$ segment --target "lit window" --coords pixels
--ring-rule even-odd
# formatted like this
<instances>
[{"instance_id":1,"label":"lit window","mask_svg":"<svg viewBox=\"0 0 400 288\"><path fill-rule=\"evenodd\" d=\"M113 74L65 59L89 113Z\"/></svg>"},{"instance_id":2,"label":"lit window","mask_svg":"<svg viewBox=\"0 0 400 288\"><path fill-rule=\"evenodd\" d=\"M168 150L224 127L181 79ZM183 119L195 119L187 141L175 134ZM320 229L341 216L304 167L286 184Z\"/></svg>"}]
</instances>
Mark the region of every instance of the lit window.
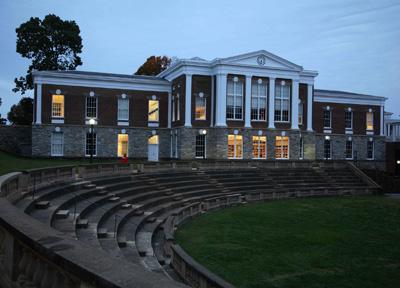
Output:
<instances>
[{"instance_id":1,"label":"lit window","mask_svg":"<svg viewBox=\"0 0 400 288\"><path fill-rule=\"evenodd\" d=\"M323 113L323 124L324 128L331 128L331 111L329 110L324 110Z\"/></svg>"},{"instance_id":2,"label":"lit window","mask_svg":"<svg viewBox=\"0 0 400 288\"><path fill-rule=\"evenodd\" d=\"M56 117L63 118L64 116L64 95L52 95L52 117Z\"/></svg>"},{"instance_id":3,"label":"lit window","mask_svg":"<svg viewBox=\"0 0 400 288\"><path fill-rule=\"evenodd\" d=\"M200 158L205 159L206 157L206 135L196 135L196 141L195 152L195 156L196 158Z\"/></svg>"},{"instance_id":4,"label":"lit window","mask_svg":"<svg viewBox=\"0 0 400 288\"><path fill-rule=\"evenodd\" d=\"M95 97L87 97L86 100L86 117L89 118L97 118L97 98Z\"/></svg>"},{"instance_id":5,"label":"lit window","mask_svg":"<svg viewBox=\"0 0 400 288\"><path fill-rule=\"evenodd\" d=\"M278 159L288 159L289 157L289 140L288 136L276 136L275 145L275 158Z\"/></svg>"},{"instance_id":6,"label":"lit window","mask_svg":"<svg viewBox=\"0 0 400 288\"><path fill-rule=\"evenodd\" d=\"M153 122L158 122L159 120L159 101L157 100L149 100L148 109L148 121Z\"/></svg>"},{"instance_id":7,"label":"lit window","mask_svg":"<svg viewBox=\"0 0 400 288\"><path fill-rule=\"evenodd\" d=\"M252 83L251 110L251 120L261 121L265 121L266 119L266 113L267 91L267 83L261 79L257 79L259 80L253 80Z\"/></svg>"},{"instance_id":8,"label":"lit window","mask_svg":"<svg viewBox=\"0 0 400 288\"><path fill-rule=\"evenodd\" d=\"M275 116L274 118L276 122L289 122L290 94L290 85L289 85L284 81L278 81L276 82L275 93Z\"/></svg>"},{"instance_id":9,"label":"lit window","mask_svg":"<svg viewBox=\"0 0 400 288\"><path fill-rule=\"evenodd\" d=\"M253 145L253 158L256 159L265 159L266 157L266 136L254 136L252 137Z\"/></svg>"},{"instance_id":10,"label":"lit window","mask_svg":"<svg viewBox=\"0 0 400 288\"><path fill-rule=\"evenodd\" d=\"M345 129L352 129L353 121L353 115L352 111L345 111Z\"/></svg>"},{"instance_id":11,"label":"lit window","mask_svg":"<svg viewBox=\"0 0 400 288\"><path fill-rule=\"evenodd\" d=\"M97 155L97 134L88 132L87 134L86 132L86 140L85 155L88 156L92 155L95 156Z\"/></svg>"},{"instance_id":12,"label":"lit window","mask_svg":"<svg viewBox=\"0 0 400 288\"><path fill-rule=\"evenodd\" d=\"M227 80L227 98L226 117L227 119L236 120L241 120L242 118L243 102L243 81L237 77L232 78Z\"/></svg>"},{"instance_id":13,"label":"lit window","mask_svg":"<svg viewBox=\"0 0 400 288\"><path fill-rule=\"evenodd\" d=\"M206 100L205 95L201 92L199 93L197 93L195 100L195 119L198 120L206 120Z\"/></svg>"},{"instance_id":14,"label":"lit window","mask_svg":"<svg viewBox=\"0 0 400 288\"><path fill-rule=\"evenodd\" d=\"M128 142L129 136L126 134L118 134L118 153L117 151L118 157L128 156Z\"/></svg>"},{"instance_id":15,"label":"lit window","mask_svg":"<svg viewBox=\"0 0 400 288\"><path fill-rule=\"evenodd\" d=\"M331 159L331 143L330 139L325 139L324 142L324 159Z\"/></svg>"},{"instance_id":16,"label":"lit window","mask_svg":"<svg viewBox=\"0 0 400 288\"><path fill-rule=\"evenodd\" d=\"M129 119L129 99L125 98L126 99L120 98L118 100L118 120L124 121L128 121Z\"/></svg>"},{"instance_id":17,"label":"lit window","mask_svg":"<svg viewBox=\"0 0 400 288\"><path fill-rule=\"evenodd\" d=\"M353 144L352 140L346 140L345 147L345 158L348 159L353 159Z\"/></svg>"},{"instance_id":18,"label":"lit window","mask_svg":"<svg viewBox=\"0 0 400 288\"><path fill-rule=\"evenodd\" d=\"M366 115L366 128L367 130L371 130L375 129L373 127L373 112L367 112Z\"/></svg>"},{"instance_id":19,"label":"lit window","mask_svg":"<svg viewBox=\"0 0 400 288\"><path fill-rule=\"evenodd\" d=\"M53 132L51 136L51 156L63 156L63 133L61 132Z\"/></svg>"},{"instance_id":20,"label":"lit window","mask_svg":"<svg viewBox=\"0 0 400 288\"><path fill-rule=\"evenodd\" d=\"M371 138L367 143L367 159L374 159L374 142Z\"/></svg>"},{"instance_id":21,"label":"lit window","mask_svg":"<svg viewBox=\"0 0 400 288\"><path fill-rule=\"evenodd\" d=\"M299 149L299 159L304 159L304 140L302 136L300 136Z\"/></svg>"},{"instance_id":22,"label":"lit window","mask_svg":"<svg viewBox=\"0 0 400 288\"><path fill-rule=\"evenodd\" d=\"M301 125L303 124L303 114L304 116L303 105L304 107L303 103L299 103L298 108L298 124Z\"/></svg>"},{"instance_id":23,"label":"lit window","mask_svg":"<svg viewBox=\"0 0 400 288\"><path fill-rule=\"evenodd\" d=\"M228 158L231 159L240 159L243 157L242 152L243 144L242 139L242 135L228 135Z\"/></svg>"},{"instance_id":24,"label":"lit window","mask_svg":"<svg viewBox=\"0 0 400 288\"><path fill-rule=\"evenodd\" d=\"M157 145L159 144L159 139L158 135L154 135L148 138L148 144Z\"/></svg>"}]
</instances>

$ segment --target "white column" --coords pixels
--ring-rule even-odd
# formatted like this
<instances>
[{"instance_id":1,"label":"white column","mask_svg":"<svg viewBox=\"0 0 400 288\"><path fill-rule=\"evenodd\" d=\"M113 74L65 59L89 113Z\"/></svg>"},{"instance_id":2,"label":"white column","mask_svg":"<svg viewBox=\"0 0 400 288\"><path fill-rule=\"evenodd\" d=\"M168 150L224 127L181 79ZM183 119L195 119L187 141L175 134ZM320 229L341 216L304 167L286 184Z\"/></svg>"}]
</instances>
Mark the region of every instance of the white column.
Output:
<instances>
[{"instance_id":1,"label":"white column","mask_svg":"<svg viewBox=\"0 0 400 288\"><path fill-rule=\"evenodd\" d=\"M35 124L41 124L42 104L42 84L37 84L36 95L36 120Z\"/></svg>"},{"instance_id":2,"label":"white column","mask_svg":"<svg viewBox=\"0 0 400 288\"><path fill-rule=\"evenodd\" d=\"M291 113L291 129L299 129L298 120L298 116L299 96L299 81L297 80L292 80L292 99L291 104L292 102Z\"/></svg>"},{"instance_id":3,"label":"white column","mask_svg":"<svg viewBox=\"0 0 400 288\"><path fill-rule=\"evenodd\" d=\"M227 78L227 74L217 74L217 85L216 106L216 125L214 126L221 127L226 127L226 100Z\"/></svg>"},{"instance_id":4,"label":"white column","mask_svg":"<svg viewBox=\"0 0 400 288\"><path fill-rule=\"evenodd\" d=\"M172 117L171 110L171 104L172 98L171 91L169 91L168 94L168 128L171 128Z\"/></svg>"},{"instance_id":5,"label":"white column","mask_svg":"<svg viewBox=\"0 0 400 288\"><path fill-rule=\"evenodd\" d=\"M192 75L190 74L186 74L185 96L185 122L184 126L187 127L191 127L192 109L191 105L192 95Z\"/></svg>"},{"instance_id":6,"label":"white column","mask_svg":"<svg viewBox=\"0 0 400 288\"><path fill-rule=\"evenodd\" d=\"M383 136L384 134L384 108L383 104L380 108L380 135Z\"/></svg>"},{"instance_id":7,"label":"white column","mask_svg":"<svg viewBox=\"0 0 400 288\"><path fill-rule=\"evenodd\" d=\"M268 113L268 128L275 128L274 121L275 105L275 78L271 77L269 77L269 94Z\"/></svg>"},{"instance_id":8,"label":"white column","mask_svg":"<svg viewBox=\"0 0 400 288\"><path fill-rule=\"evenodd\" d=\"M213 127L214 125L214 103L215 99L214 90L215 83L214 82L214 77L212 74L211 79L211 95L210 99L211 103L210 108L211 106L210 121L210 127Z\"/></svg>"},{"instance_id":9,"label":"white column","mask_svg":"<svg viewBox=\"0 0 400 288\"><path fill-rule=\"evenodd\" d=\"M307 89L307 131L313 131L312 125L313 109L313 86L312 84L308 84Z\"/></svg>"},{"instance_id":10,"label":"white column","mask_svg":"<svg viewBox=\"0 0 400 288\"><path fill-rule=\"evenodd\" d=\"M245 101L245 127L247 128L251 128L251 87L252 83L251 82L252 76L250 75L246 75L246 81L245 86L246 84Z\"/></svg>"}]
</instances>

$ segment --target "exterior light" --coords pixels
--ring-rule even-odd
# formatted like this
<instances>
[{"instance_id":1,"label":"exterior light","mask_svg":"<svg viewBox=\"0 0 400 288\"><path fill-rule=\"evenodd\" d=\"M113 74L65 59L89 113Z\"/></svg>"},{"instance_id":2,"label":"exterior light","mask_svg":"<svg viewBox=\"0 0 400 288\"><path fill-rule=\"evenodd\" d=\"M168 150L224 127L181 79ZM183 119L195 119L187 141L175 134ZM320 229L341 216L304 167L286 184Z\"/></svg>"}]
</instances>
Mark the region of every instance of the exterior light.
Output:
<instances>
[{"instance_id":1,"label":"exterior light","mask_svg":"<svg viewBox=\"0 0 400 288\"><path fill-rule=\"evenodd\" d=\"M325 140L330 140L330 136L325 136Z\"/></svg>"},{"instance_id":2,"label":"exterior light","mask_svg":"<svg viewBox=\"0 0 400 288\"><path fill-rule=\"evenodd\" d=\"M200 131L202 135L206 135L207 134L207 130L204 129Z\"/></svg>"},{"instance_id":3,"label":"exterior light","mask_svg":"<svg viewBox=\"0 0 400 288\"><path fill-rule=\"evenodd\" d=\"M397 163L399 166L400 164L400 160L397 160L396 164Z\"/></svg>"},{"instance_id":4,"label":"exterior light","mask_svg":"<svg viewBox=\"0 0 400 288\"><path fill-rule=\"evenodd\" d=\"M91 125L95 125L96 124L96 120L94 118L90 118L89 120L89 124Z\"/></svg>"}]
</instances>

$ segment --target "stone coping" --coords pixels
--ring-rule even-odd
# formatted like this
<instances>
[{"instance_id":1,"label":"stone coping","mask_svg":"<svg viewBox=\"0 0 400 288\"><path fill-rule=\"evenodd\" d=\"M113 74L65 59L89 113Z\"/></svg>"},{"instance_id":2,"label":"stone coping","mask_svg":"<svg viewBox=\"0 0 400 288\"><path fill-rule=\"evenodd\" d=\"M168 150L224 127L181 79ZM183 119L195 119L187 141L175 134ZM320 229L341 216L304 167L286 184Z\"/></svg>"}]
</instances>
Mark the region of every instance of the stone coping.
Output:
<instances>
[{"instance_id":1,"label":"stone coping","mask_svg":"<svg viewBox=\"0 0 400 288\"><path fill-rule=\"evenodd\" d=\"M144 269L141 265L129 262L127 260L114 258L104 251L90 246L80 241L75 240L64 234L53 229L20 211L4 198L0 198L0 225L18 241L51 263L59 267L64 271L73 275L84 282L94 284L95 287L136 287L151 288L160 287L171 288L188 287L180 283L173 281L161 274L151 272Z\"/></svg>"}]
</instances>

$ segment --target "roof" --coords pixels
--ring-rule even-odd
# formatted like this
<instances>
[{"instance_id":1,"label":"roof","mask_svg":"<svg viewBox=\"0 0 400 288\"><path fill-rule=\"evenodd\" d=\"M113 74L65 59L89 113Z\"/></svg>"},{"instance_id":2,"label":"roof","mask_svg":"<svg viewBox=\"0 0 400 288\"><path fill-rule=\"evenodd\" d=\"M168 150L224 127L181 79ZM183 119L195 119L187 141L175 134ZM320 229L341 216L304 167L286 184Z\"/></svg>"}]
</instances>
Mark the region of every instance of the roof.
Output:
<instances>
[{"instance_id":1,"label":"roof","mask_svg":"<svg viewBox=\"0 0 400 288\"><path fill-rule=\"evenodd\" d=\"M46 70L44 71L34 71L34 75L39 75L51 73L53 74L54 73L68 75L82 75L89 76L110 77L123 78L132 79L155 80L163 80L159 77L155 76L139 75L121 74L115 73L95 72L85 71L72 70L56 71L52 71Z\"/></svg>"},{"instance_id":2,"label":"roof","mask_svg":"<svg viewBox=\"0 0 400 288\"><path fill-rule=\"evenodd\" d=\"M382 96L380 96L364 94L357 93L345 91L336 90L316 89L314 89L314 94L322 94L326 95L337 96L357 98L369 98L380 99L384 100L388 98L386 98Z\"/></svg>"}]
</instances>

